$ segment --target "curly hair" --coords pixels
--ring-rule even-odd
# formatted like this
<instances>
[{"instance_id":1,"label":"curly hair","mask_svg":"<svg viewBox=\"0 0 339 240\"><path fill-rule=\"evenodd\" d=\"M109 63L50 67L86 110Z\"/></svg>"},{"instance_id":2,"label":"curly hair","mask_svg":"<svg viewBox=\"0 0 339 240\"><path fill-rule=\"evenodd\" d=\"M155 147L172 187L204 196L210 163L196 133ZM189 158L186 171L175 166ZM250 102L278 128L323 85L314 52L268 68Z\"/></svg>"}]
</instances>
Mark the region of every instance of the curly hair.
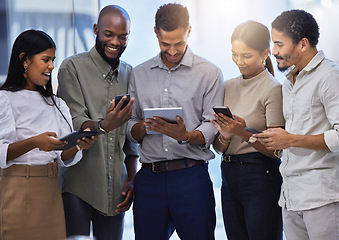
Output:
<instances>
[{"instance_id":1,"label":"curly hair","mask_svg":"<svg viewBox=\"0 0 339 240\"><path fill-rule=\"evenodd\" d=\"M276 18L272 23L272 27L278 31L282 32L291 39L294 44L298 44L302 38L307 38L311 45L311 46L315 47L317 45L319 37L319 28L317 23L313 16L309 13L303 10L296 9L290 10L282 12L281 15Z\"/></svg>"},{"instance_id":2,"label":"curly hair","mask_svg":"<svg viewBox=\"0 0 339 240\"><path fill-rule=\"evenodd\" d=\"M159 7L156 14L155 19L155 27L158 32L160 28L166 31L173 31L179 28L179 27L183 27L186 31L188 29L189 25L189 16L188 9L182 5L177 3L168 3L170 4L165 4Z\"/></svg>"}]
</instances>

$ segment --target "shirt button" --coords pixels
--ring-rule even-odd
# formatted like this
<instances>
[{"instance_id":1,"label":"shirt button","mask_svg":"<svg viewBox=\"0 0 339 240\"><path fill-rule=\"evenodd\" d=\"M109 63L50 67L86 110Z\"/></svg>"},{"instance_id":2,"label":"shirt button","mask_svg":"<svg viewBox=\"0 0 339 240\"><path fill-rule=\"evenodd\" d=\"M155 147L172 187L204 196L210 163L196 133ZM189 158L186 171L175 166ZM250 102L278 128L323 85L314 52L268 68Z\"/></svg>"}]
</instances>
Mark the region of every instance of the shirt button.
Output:
<instances>
[{"instance_id":1,"label":"shirt button","mask_svg":"<svg viewBox=\"0 0 339 240\"><path fill-rule=\"evenodd\" d=\"M169 89L164 89L165 92L169 91L167 90Z\"/></svg>"},{"instance_id":2,"label":"shirt button","mask_svg":"<svg viewBox=\"0 0 339 240\"><path fill-rule=\"evenodd\" d=\"M106 77L105 73L103 76L104 77Z\"/></svg>"},{"instance_id":3,"label":"shirt button","mask_svg":"<svg viewBox=\"0 0 339 240\"><path fill-rule=\"evenodd\" d=\"M167 73L171 73L170 69L169 71L168 69Z\"/></svg>"},{"instance_id":4,"label":"shirt button","mask_svg":"<svg viewBox=\"0 0 339 240\"><path fill-rule=\"evenodd\" d=\"M111 160L112 158L110 155L109 159Z\"/></svg>"},{"instance_id":5,"label":"shirt button","mask_svg":"<svg viewBox=\"0 0 339 240\"><path fill-rule=\"evenodd\" d=\"M169 152L168 151L167 147L165 150L164 148L165 152Z\"/></svg>"},{"instance_id":6,"label":"shirt button","mask_svg":"<svg viewBox=\"0 0 339 240\"><path fill-rule=\"evenodd\" d=\"M112 139L114 138L110 138L110 141L114 140Z\"/></svg>"}]
</instances>

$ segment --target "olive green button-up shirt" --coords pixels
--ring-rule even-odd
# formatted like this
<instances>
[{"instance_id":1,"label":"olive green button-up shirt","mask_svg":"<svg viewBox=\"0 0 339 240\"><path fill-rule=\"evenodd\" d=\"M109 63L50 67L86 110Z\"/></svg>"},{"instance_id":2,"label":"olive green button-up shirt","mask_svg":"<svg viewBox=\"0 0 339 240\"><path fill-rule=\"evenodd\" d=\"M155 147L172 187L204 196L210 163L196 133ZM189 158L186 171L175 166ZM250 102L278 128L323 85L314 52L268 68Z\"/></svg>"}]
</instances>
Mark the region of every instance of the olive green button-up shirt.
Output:
<instances>
[{"instance_id":1,"label":"olive green button-up shirt","mask_svg":"<svg viewBox=\"0 0 339 240\"><path fill-rule=\"evenodd\" d=\"M124 161L125 155L138 155L137 145L131 142L126 139L126 123L120 127L106 134L101 134L90 149L83 151L83 159L77 164L68 168L62 168L60 176L62 191L71 193L79 197L104 214L111 216L116 215L114 211L117 205L123 201L122 188L127 179L127 171ZM70 109L75 130L79 130L84 122L89 121L96 121L105 117L107 109L116 95L127 93L128 83L132 67L121 60L117 69L112 69L110 65L102 58L94 47L89 52L81 53L70 57L64 60L59 69L58 76L59 85L58 88L58 95L65 100Z\"/></svg>"}]
</instances>

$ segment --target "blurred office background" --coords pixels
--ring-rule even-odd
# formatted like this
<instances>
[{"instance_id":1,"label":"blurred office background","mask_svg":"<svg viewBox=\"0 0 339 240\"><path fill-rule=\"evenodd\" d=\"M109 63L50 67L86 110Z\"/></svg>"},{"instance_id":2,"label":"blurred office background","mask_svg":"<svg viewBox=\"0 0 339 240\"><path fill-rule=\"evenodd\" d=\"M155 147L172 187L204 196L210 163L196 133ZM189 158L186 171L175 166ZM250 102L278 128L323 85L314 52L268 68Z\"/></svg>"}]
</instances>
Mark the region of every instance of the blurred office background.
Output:
<instances>
[{"instance_id":1,"label":"blurred office background","mask_svg":"<svg viewBox=\"0 0 339 240\"><path fill-rule=\"evenodd\" d=\"M19 33L30 28L39 29L48 33L55 41L57 45L55 68L53 75L53 87L57 88L57 74L58 68L63 59L73 54L89 50L94 45L95 37L93 30L93 25L96 21L99 10L109 4L116 4L125 8L129 13L132 21L131 32L127 49L122 56L123 60L135 66L159 53L158 43L153 30L154 24L154 16L158 7L163 4L175 1L163 0L117 0L113 1L105 0L0 0L0 85L5 81L12 44ZM254 20L264 23L270 30L270 24L282 11L295 8L306 10L313 14L320 27L320 40L317 49L322 49L327 57L339 63L339 49L336 45L339 39L339 33L337 29L339 22L339 0L284 0L280 1L264 0L239 0L235 1L229 0L175 0L188 7L190 13L192 32L188 44L196 54L206 58L221 68L226 79L237 76L239 72L236 66L231 59L231 50L230 37L235 26L247 20ZM226 238L223 227L220 200L220 192L221 180L219 166L221 157L217 155L215 159L210 162L210 172L215 188L217 221L216 236L217 240ZM133 220L131 210L126 215L125 232L124 239L129 240L134 238L133 231ZM275 70L277 79L282 82L284 78L283 74ZM175 234L171 239L179 239Z\"/></svg>"}]
</instances>

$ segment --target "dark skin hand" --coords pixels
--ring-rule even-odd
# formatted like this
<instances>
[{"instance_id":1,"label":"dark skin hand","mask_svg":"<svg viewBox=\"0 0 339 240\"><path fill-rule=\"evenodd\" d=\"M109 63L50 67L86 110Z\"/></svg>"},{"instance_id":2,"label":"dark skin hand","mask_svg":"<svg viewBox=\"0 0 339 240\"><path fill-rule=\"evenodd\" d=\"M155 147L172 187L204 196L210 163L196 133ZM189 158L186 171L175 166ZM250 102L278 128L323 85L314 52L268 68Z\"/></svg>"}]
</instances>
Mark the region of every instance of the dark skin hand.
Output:
<instances>
[{"instance_id":1,"label":"dark skin hand","mask_svg":"<svg viewBox=\"0 0 339 240\"><path fill-rule=\"evenodd\" d=\"M168 122L159 117L155 117L152 119L150 118L146 119L145 125L147 130L158 132L173 138L179 141L183 141L188 139L188 132L187 132L185 124L182 119L178 115L176 118L177 124L168 123Z\"/></svg>"},{"instance_id":2,"label":"dark skin hand","mask_svg":"<svg viewBox=\"0 0 339 240\"><path fill-rule=\"evenodd\" d=\"M216 124L213 120L210 120L214 126L218 129L219 133L225 138L223 139L229 139L234 135L240 136L244 141L248 141L249 139L252 135L253 134L245 130L246 124L245 120L235 115L233 115L233 119L228 117L221 113L217 114L214 113L214 117L216 118L217 122ZM275 158L274 151L268 149L262 144L258 141L255 142L250 145L257 150L268 157ZM224 145L220 144L219 140L217 139L216 139L213 145L216 151L220 153L222 153L226 151L227 150L228 144Z\"/></svg>"},{"instance_id":3,"label":"dark skin hand","mask_svg":"<svg viewBox=\"0 0 339 240\"><path fill-rule=\"evenodd\" d=\"M117 106L114 99L112 103L108 109L107 109L105 118L101 121L101 124L102 128L109 132L119 127L128 121L131 116L132 110L132 105L134 101L135 98L131 98L128 104L122 110L120 109L127 97L125 96L118 102ZM97 130L98 122L96 121L87 121L83 123L81 127L82 129L87 128L94 129L92 130Z\"/></svg>"},{"instance_id":4,"label":"dark skin hand","mask_svg":"<svg viewBox=\"0 0 339 240\"><path fill-rule=\"evenodd\" d=\"M7 155L7 162L14 159L34 149L34 148L38 148L39 150L48 152L49 151L55 150L63 146L66 143L57 139L57 134L54 132L45 132L33 137L28 138L24 140L13 143L9 145ZM62 152L61 156L62 160L66 160L70 158L75 155L78 150L75 146ZM87 149L92 146L93 142L95 138L84 138L78 141L78 145L83 149Z\"/></svg>"},{"instance_id":5,"label":"dark skin hand","mask_svg":"<svg viewBox=\"0 0 339 240\"><path fill-rule=\"evenodd\" d=\"M137 162L138 156L134 156L130 155L131 156L126 156L125 162L128 174L128 179L129 179L124 185L122 190L122 194L125 198L124 199L121 203L117 205L117 209L114 211L119 214L128 210L130 207L133 201L134 191L134 179L137 169Z\"/></svg>"}]
</instances>

